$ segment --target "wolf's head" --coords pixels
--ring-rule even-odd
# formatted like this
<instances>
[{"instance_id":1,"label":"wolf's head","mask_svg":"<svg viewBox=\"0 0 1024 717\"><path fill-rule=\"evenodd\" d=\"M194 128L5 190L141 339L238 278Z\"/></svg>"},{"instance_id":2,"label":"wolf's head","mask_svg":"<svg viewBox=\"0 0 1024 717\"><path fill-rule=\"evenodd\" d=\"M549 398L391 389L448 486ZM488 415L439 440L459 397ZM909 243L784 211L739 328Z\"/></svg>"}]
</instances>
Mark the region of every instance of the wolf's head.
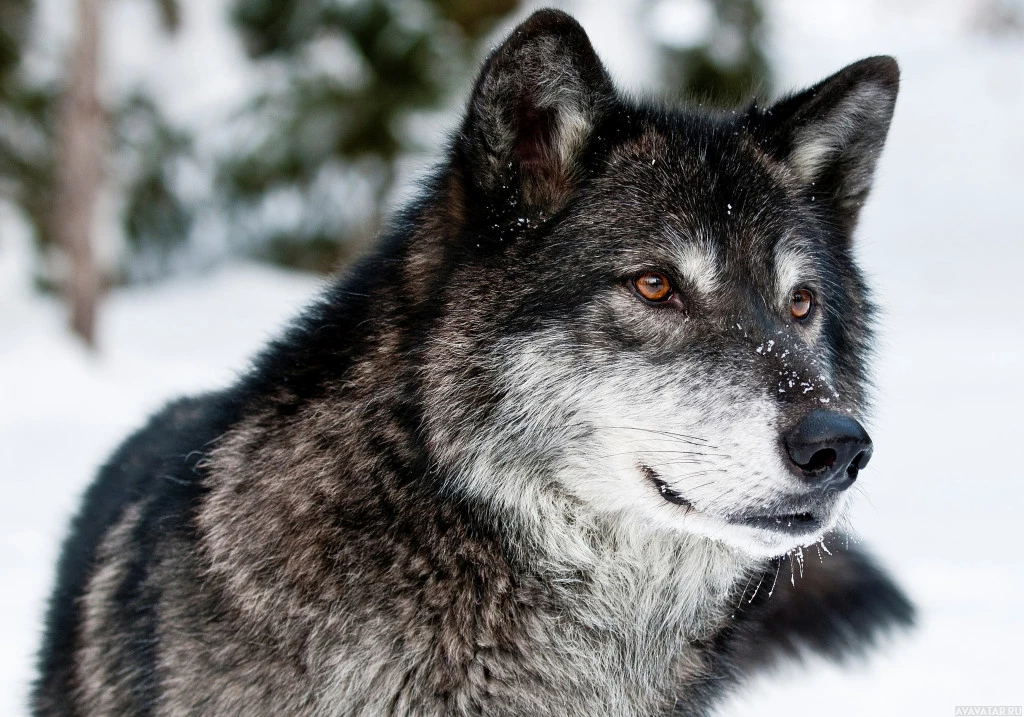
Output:
<instances>
[{"instance_id":1,"label":"wolf's head","mask_svg":"<svg viewBox=\"0 0 1024 717\"><path fill-rule=\"evenodd\" d=\"M541 505L580 505L642 525L690 532L765 556L818 540L840 517L847 490L870 459L872 445L859 420L865 409L871 306L851 253L851 239L892 116L898 85L897 64L889 57L869 58L771 106L719 114L641 105L618 94L579 24L560 12L540 11L527 20L489 57L478 79L439 188L442 209L428 216L409 263L411 273L443 275L432 295L406 297L415 302L441 302L422 371L429 441L439 460L456 467L461 489L527 512Z\"/></svg>"}]
</instances>

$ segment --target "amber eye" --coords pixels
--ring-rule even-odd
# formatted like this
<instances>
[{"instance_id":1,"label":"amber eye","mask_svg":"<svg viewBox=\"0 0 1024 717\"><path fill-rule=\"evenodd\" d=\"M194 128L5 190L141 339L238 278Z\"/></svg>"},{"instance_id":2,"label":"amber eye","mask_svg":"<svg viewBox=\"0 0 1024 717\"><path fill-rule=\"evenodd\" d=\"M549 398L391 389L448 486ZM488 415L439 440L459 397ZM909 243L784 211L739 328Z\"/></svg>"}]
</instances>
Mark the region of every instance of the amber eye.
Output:
<instances>
[{"instance_id":1,"label":"amber eye","mask_svg":"<svg viewBox=\"0 0 1024 717\"><path fill-rule=\"evenodd\" d=\"M671 297L673 292L671 283L666 275L656 272L647 272L635 278L633 283L636 290L641 297L650 302L663 302L667 300Z\"/></svg>"},{"instance_id":2,"label":"amber eye","mask_svg":"<svg viewBox=\"0 0 1024 717\"><path fill-rule=\"evenodd\" d=\"M813 304L813 296L810 291L803 289L798 289L793 292L791 299L791 314L794 319L800 320L804 320L810 315Z\"/></svg>"}]
</instances>

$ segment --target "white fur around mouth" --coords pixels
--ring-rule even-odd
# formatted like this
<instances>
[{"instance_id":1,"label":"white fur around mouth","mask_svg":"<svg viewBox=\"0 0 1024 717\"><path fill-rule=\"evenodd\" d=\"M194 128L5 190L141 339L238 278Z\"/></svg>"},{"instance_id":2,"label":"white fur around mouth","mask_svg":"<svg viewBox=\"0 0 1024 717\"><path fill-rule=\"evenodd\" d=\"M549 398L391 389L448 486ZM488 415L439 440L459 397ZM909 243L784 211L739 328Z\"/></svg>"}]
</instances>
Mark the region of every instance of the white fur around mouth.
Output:
<instances>
[{"instance_id":1,"label":"white fur around mouth","mask_svg":"<svg viewBox=\"0 0 1024 717\"><path fill-rule=\"evenodd\" d=\"M656 488L663 499L670 503L684 507L686 515L694 514L732 526L796 537L816 534L821 531L823 524L821 516L809 511L786 514L730 515L721 517L705 513L697 509L694 505L675 490L652 469L645 465L641 465L641 469L650 483Z\"/></svg>"}]
</instances>

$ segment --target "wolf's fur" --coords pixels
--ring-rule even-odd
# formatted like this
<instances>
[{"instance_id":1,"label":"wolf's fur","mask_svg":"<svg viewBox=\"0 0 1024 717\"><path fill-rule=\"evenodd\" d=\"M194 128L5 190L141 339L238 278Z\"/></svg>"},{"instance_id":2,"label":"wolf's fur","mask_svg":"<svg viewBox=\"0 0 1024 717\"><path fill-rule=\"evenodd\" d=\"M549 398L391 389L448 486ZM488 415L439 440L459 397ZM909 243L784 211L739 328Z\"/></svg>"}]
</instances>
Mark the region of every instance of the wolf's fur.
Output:
<instances>
[{"instance_id":1,"label":"wolf's fur","mask_svg":"<svg viewBox=\"0 0 1024 717\"><path fill-rule=\"evenodd\" d=\"M780 450L780 434L816 406L860 415L865 411L871 307L849 243L896 100L897 68L890 58L867 59L774 106L720 116L637 104L618 96L581 28L564 14L544 10L531 17L487 60L447 159L381 245L262 354L246 377L228 391L173 403L117 451L87 495L59 566L33 705L38 715L133 714L530 714L699 714L734 680L804 646L838 658L868 646L883 627L911 620L911 605L868 558L828 537L843 508L842 493L823 500L821 530L800 537L740 524L736 516L796 510L807 490ZM671 307L646 306L629 288L629 277L653 269L673 274L682 303ZM821 308L806 325L790 321L788 301L796 286L814 287ZM821 540L811 559L774 557Z\"/></svg>"}]
</instances>

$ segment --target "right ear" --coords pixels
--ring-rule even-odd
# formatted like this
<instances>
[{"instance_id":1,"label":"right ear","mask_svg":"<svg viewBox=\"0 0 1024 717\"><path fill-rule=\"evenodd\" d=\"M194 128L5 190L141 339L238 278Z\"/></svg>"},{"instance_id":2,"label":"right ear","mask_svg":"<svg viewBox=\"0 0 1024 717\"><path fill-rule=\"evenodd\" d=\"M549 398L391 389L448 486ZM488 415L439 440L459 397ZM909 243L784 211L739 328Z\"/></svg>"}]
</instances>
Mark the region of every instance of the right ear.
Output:
<instances>
[{"instance_id":1,"label":"right ear","mask_svg":"<svg viewBox=\"0 0 1024 717\"><path fill-rule=\"evenodd\" d=\"M893 114L899 86L899 69L895 59L885 56L877 56L854 63L807 90L784 99L767 109L753 111L751 127L763 142L762 146L788 165L797 180L807 187L815 186L817 195L830 203L841 226L851 233L871 185L874 171L882 150Z\"/></svg>"},{"instance_id":2,"label":"right ear","mask_svg":"<svg viewBox=\"0 0 1024 717\"><path fill-rule=\"evenodd\" d=\"M541 10L528 17L488 58L475 85L457 146L465 162L468 181L492 203L525 215L548 216L563 207L580 179L580 157L589 143L598 120L615 98L613 85L582 27L567 14L554 10Z\"/></svg>"}]
</instances>

